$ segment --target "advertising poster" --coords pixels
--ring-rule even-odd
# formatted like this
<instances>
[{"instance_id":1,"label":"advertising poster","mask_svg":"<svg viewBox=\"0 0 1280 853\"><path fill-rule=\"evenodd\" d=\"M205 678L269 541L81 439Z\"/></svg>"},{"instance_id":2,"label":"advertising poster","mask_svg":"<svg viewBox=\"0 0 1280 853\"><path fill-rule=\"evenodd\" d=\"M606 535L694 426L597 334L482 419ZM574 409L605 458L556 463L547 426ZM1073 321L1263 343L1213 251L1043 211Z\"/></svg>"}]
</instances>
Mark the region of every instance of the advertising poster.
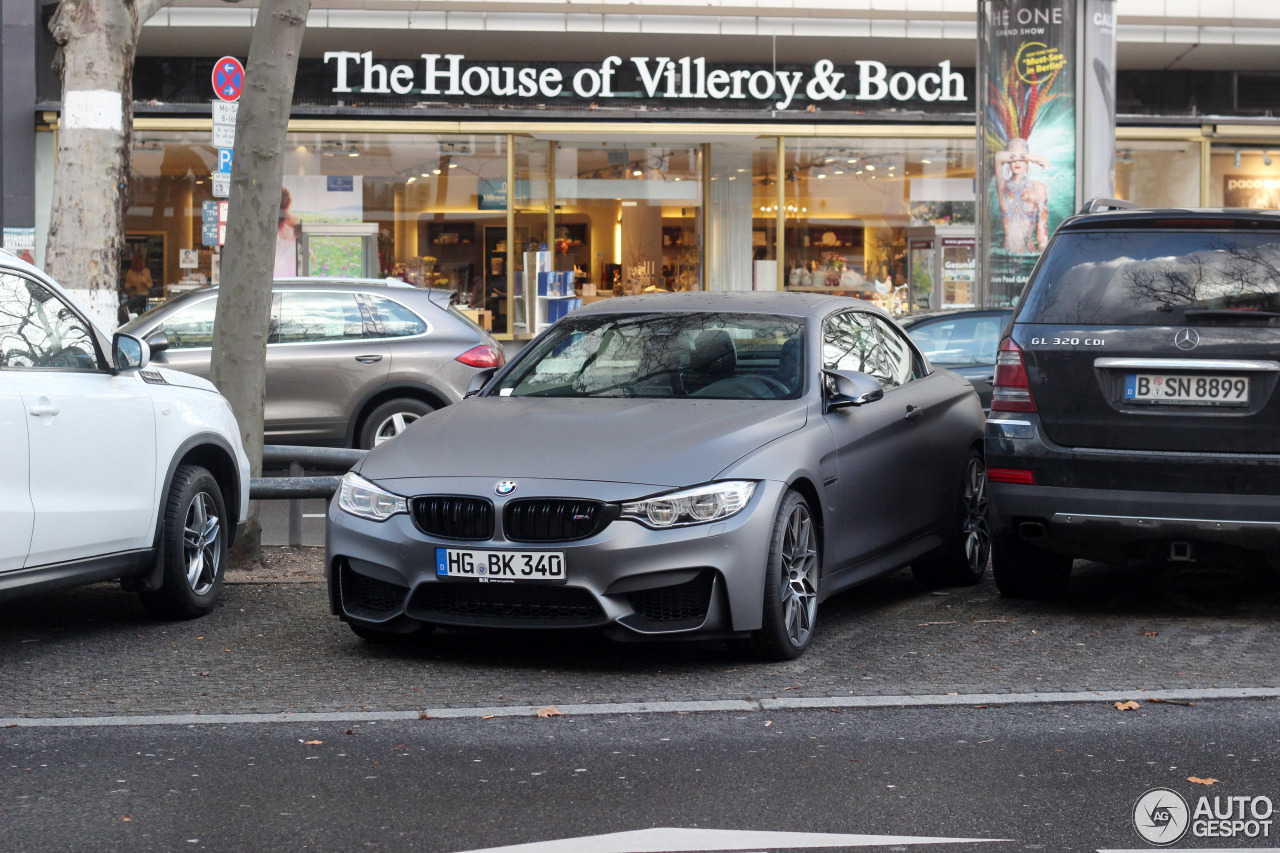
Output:
<instances>
[{"instance_id":1,"label":"advertising poster","mask_svg":"<svg viewBox=\"0 0 1280 853\"><path fill-rule=\"evenodd\" d=\"M1224 175L1224 208L1280 209L1280 179L1263 175L1236 175Z\"/></svg>"},{"instance_id":2,"label":"advertising poster","mask_svg":"<svg viewBox=\"0 0 1280 853\"><path fill-rule=\"evenodd\" d=\"M982 5L982 86L978 94L979 134L982 173L980 184L984 208L982 244L986 247L985 270L991 306L1011 305L1020 293L1055 227L1074 212L1076 180L1075 20L1072 0L989 0Z\"/></svg>"}]
</instances>

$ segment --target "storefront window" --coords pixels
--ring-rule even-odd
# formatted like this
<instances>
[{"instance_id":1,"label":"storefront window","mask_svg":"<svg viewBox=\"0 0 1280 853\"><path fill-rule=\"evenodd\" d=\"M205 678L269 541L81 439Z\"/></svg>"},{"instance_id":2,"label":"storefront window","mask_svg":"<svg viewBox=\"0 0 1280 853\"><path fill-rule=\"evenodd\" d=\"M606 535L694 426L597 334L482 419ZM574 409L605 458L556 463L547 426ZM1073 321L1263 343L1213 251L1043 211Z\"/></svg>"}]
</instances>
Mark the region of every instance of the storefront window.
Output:
<instances>
[{"instance_id":1,"label":"storefront window","mask_svg":"<svg viewBox=\"0 0 1280 853\"><path fill-rule=\"evenodd\" d=\"M912 226L973 227L975 210L973 195L974 158L972 140L891 140L805 139L787 141L784 167L786 223L783 236L787 289L837 291L872 301L895 313L903 313L913 307L926 307L935 288L932 272L918 271L915 299L911 292L907 229ZM923 238L915 247L918 259L932 263L938 244Z\"/></svg>"},{"instance_id":2,"label":"storefront window","mask_svg":"<svg viewBox=\"0 0 1280 853\"><path fill-rule=\"evenodd\" d=\"M756 139L712 142L709 146L709 205L707 211L706 239L707 275L706 290L777 290L776 246L777 176L777 138Z\"/></svg>"},{"instance_id":3,"label":"storefront window","mask_svg":"<svg viewBox=\"0 0 1280 853\"><path fill-rule=\"evenodd\" d=\"M1270 151L1252 147L1214 146L1211 152L1208 207L1280 209L1280 150Z\"/></svg>"},{"instance_id":4,"label":"storefront window","mask_svg":"<svg viewBox=\"0 0 1280 853\"><path fill-rule=\"evenodd\" d=\"M1118 198L1128 200L1144 207L1200 207L1200 143L1189 141L1140 141L1126 140L1116 142L1116 193Z\"/></svg>"},{"instance_id":5,"label":"storefront window","mask_svg":"<svg viewBox=\"0 0 1280 853\"><path fill-rule=\"evenodd\" d=\"M506 228L506 135L453 135L290 133L285 140L283 187L275 265L276 275L399 277L417 285L456 289L460 302L488 324L505 301L506 270L491 260L487 242L499 243L491 228ZM217 166L217 151L201 135L161 131L135 132L131 194L126 220L130 249L122 263L132 265L132 254L145 254L141 265L152 271L152 297L170 296L188 288L219 281L219 246L203 234L211 211L216 234L217 199L213 196L210 174Z\"/></svg>"}]
</instances>

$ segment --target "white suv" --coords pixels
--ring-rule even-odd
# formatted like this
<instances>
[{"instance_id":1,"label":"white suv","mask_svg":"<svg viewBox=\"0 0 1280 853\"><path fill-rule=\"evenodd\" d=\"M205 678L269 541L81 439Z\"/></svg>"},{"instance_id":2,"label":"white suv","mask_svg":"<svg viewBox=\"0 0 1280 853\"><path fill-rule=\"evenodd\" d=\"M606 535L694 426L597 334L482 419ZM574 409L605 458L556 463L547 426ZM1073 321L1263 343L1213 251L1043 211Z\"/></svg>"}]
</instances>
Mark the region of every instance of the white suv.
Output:
<instances>
[{"instance_id":1,"label":"white suv","mask_svg":"<svg viewBox=\"0 0 1280 853\"><path fill-rule=\"evenodd\" d=\"M110 341L56 283L32 266L0 250L0 538L0 598L119 578L125 590L138 592L150 613L167 618L191 618L207 614L220 596L228 549L243 526L248 504L249 465L230 406L209 381L187 374L149 366L149 349L142 340L120 333Z\"/></svg>"}]
</instances>

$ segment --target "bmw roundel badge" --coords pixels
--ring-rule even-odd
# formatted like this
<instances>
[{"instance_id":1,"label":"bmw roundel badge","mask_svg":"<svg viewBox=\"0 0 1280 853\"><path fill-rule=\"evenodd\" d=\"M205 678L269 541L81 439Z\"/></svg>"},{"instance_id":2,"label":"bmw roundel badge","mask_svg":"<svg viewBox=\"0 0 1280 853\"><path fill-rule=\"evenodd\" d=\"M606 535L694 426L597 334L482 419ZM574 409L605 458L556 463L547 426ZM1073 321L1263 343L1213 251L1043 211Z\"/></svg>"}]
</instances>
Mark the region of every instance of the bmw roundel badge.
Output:
<instances>
[{"instance_id":1,"label":"bmw roundel badge","mask_svg":"<svg viewBox=\"0 0 1280 853\"><path fill-rule=\"evenodd\" d=\"M495 487L495 493L500 496L506 496L511 494L516 490L517 486L516 481L505 480L497 483Z\"/></svg>"}]
</instances>

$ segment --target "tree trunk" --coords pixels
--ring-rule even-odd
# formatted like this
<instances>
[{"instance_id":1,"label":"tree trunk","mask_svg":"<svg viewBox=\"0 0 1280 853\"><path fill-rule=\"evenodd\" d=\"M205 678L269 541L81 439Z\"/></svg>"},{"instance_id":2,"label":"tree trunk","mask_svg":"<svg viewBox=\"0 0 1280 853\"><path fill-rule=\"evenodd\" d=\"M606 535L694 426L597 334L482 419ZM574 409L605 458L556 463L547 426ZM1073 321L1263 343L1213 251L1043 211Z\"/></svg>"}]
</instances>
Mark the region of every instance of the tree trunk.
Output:
<instances>
[{"instance_id":1,"label":"tree trunk","mask_svg":"<svg viewBox=\"0 0 1280 853\"><path fill-rule=\"evenodd\" d=\"M46 263L48 273L67 288L107 331L117 326L118 288L124 217L128 197L132 104L132 78L138 21L132 0L62 0L49 26L61 49L57 64L63 86Z\"/></svg>"},{"instance_id":2,"label":"tree trunk","mask_svg":"<svg viewBox=\"0 0 1280 853\"><path fill-rule=\"evenodd\" d=\"M117 326L120 260L131 171L132 79L139 27L172 0L61 0L49 28L60 48L55 64L63 85L61 118L58 132L50 224L46 252L46 268L50 275L70 290L76 298L107 331Z\"/></svg>"},{"instance_id":3,"label":"tree trunk","mask_svg":"<svg viewBox=\"0 0 1280 853\"><path fill-rule=\"evenodd\" d=\"M230 403L237 419L253 477L261 476L262 462L266 346L269 327L275 249L281 200L283 147L289 119L297 64L311 0L261 0L253 34L237 118L226 243L222 253L220 293L216 309L212 347L211 379ZM257 502L252 503L244 538L236 545L240 557L256 558L261 536Z\"/></svg>"}]
</instances>

